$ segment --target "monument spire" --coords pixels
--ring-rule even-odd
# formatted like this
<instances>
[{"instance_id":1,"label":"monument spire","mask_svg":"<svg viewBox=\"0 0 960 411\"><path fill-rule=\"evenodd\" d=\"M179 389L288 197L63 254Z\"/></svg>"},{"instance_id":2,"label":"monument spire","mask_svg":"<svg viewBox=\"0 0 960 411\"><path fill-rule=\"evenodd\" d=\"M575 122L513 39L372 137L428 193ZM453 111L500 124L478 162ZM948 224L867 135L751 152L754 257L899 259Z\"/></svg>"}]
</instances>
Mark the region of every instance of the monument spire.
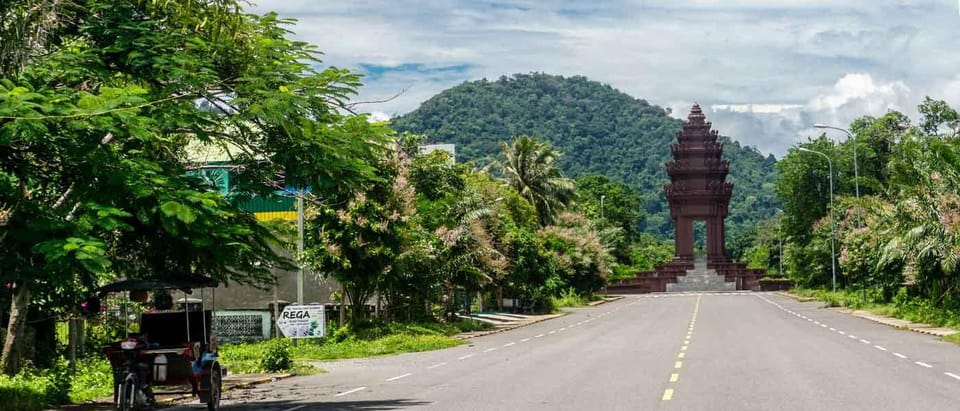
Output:
<instances>
[{"instance_id":1,"label":"monument spire","mask_svg":"<svg viewBox=\"0 0 960 411\"><path fill-rule=\"evenodd\" d=\"M724 242L724 221L727 215L730 196L732 192L732 184L724 182L730 165L726 161L721 159L723 145L716 141L717 133L711 130L711 124L705 121L705 117L699 105L695 103L688 116L688 121L684 123L681 131L677 133L677 142L670 147L675 160L666 164L667 171L672 181L664 187L671 210L671 216L675 223L675 259L692 262L694 255L693 226L695 221L705 221L707 226L707 263L722 262L726 260Z\"/></svg>"}]
</instances>

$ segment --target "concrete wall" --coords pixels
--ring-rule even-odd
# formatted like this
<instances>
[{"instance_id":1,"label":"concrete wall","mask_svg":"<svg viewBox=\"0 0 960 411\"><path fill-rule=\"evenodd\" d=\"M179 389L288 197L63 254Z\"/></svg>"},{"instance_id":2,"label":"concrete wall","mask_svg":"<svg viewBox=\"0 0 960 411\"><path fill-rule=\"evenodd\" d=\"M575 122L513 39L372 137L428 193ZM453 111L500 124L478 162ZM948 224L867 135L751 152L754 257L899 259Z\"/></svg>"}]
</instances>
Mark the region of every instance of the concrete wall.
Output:
<instances>
[{"instance_id":1,"label":"concrete wall","mask_svg":"<svg viewBox=\"0 0 960 411\"><path fill-rule=\"evenodd\" d=\"M262 290L254 287L231 284L227 286L222 285L215 290L205 289L202 296L206 308L212 308L214 303L216 310L264 310L269 308L274 298L273 289ZM308 304L315 303L322 304L331 302L331 292L339 290L341 286L333 279L318 280L313 273L306 271L304 277L304 303ZM278 277L277 296L279 300L292 303L297 301L297 271L288 272L283 271L275 273ZM201 298L200 290L196 290L187 298ZM183 299L183 293L175 292L173 296L175 300Z\"/></svg>"}]
</instances>

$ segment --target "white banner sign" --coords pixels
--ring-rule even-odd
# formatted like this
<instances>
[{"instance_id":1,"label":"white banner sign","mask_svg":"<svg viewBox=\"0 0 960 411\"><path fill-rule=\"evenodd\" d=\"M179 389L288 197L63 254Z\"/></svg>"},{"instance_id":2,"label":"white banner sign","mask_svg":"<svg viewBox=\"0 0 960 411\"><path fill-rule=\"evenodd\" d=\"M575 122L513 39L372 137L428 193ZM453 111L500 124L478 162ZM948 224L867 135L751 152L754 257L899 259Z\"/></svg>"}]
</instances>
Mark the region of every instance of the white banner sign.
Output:
<instances>
[{"instance_id":1,"label":"white banner sign","mask_svg":"<svg viewBox=\"0 0 960 411\"><path fill-rule=\"evenodd\" d=\"M278 326L283 334L287 337L292 338L318 338L325 335L324 305L292 305L284 308L277 322Z\"/></svg>"}]
</instances>

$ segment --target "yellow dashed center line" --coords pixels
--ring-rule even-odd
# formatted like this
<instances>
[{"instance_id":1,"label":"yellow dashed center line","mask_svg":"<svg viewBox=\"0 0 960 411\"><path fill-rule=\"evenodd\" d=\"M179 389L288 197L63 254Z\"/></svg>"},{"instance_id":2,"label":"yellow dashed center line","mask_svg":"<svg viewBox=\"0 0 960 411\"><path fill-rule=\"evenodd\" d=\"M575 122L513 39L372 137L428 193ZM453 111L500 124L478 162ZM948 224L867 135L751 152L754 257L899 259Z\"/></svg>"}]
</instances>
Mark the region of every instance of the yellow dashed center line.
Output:
<instances>
[{"instance_id":1,"label":"yellow dashed center line","mask_svg":"<svg viewBox=\"0 0 960 411\"><path fill-rule=\"evenodd\" d=\"M681 352L678 353L678 359L684 359L686 355L685 353L688 349L695 325L697 316L699 311L701 297L699 294L698 296L693 313L693 317L690 322L687 335L681 348ZM666 388L662 397L662 401L668 401L672 400L674 393L674 388ZM679 380L679 373L671 373L669 380L670 383L677 383ZM675 361L674 369L681 369L683 365L683 361Z\"/></svg>"}]
</instances>

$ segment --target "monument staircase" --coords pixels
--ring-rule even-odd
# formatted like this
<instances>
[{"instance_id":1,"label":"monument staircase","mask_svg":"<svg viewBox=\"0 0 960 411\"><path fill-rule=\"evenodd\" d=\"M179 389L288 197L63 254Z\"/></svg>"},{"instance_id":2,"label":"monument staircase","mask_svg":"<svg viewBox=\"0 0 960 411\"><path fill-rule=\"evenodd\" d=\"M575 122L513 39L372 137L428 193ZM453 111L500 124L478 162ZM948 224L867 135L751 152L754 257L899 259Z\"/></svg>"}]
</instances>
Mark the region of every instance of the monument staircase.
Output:
<instances>
[{"instance_id":1,"label":"monument staircase","mask_svg":"<svg viewBox=\"0 0 960 411\"><path fill-rule=\"evenodd\" d=\"M737 283L734 281L727 281L726 277L718 274L715 269L708 268L707 263L705 258L697 258L694 263L694 269L686 271L685 275L676 277L676 283L666 283L666 292L688 292L692 291L701 292L737 291Z\"/></svg>"}]
</instances>

